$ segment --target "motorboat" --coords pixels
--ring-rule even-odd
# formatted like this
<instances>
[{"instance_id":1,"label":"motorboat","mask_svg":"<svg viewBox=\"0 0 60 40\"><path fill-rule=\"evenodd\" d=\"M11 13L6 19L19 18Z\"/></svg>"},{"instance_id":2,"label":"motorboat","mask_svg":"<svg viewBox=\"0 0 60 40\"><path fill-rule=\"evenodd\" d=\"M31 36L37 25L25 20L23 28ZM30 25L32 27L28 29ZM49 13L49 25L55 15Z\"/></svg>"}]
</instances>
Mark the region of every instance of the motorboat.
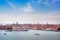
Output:
<instances>
[{"instance_id":1,"label":"motorboat","mask_svg":"<svg viewBox=\"0 0 60 40\"><path fill-rule=\"evenodd\" d=\"M34 34L37 35L41 35L39 34Z\"/></svg>"},{"instance_id":2,"label":"motorboat","mask_svg":"<svg viewBox=\"0 0 60 40\"><path fill-rule=\"evenodd\" d=\"M4 35L7 35L7 33L4 33Z\"/></svg>"}]
</instances>

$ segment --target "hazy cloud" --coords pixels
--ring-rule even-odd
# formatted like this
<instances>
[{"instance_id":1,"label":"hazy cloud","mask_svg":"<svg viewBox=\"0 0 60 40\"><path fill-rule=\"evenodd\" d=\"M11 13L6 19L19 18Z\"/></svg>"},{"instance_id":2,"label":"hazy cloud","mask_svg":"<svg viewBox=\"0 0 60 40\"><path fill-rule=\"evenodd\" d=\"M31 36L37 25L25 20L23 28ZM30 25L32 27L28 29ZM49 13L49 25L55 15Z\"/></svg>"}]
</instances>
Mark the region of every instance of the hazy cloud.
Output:
<instances>
[{"instance_id":1,"label":"hazy cloud","mask_svg":"<svg viewBox=\"0 0 60 40\"><path fill-rule=\"evenodd\" d=\"M31 5L30 3L26 3L28 4L23 8L21 9L23 13L29 13L34 11L34 10Z\"/></svg>"},{"instance_id":2,"label":"hazy cloud","mask_svg":"<svg viewBox=\"0 0 60 40\"><path fill-rule=\"evenodd\" d=\"M6 15L0 15L0 23L4 23L5 22L5 23L14 23L18 21L19 23L38 23L39 22L39 23L47 23L48 22L48 23L54 23L54 24L57 24L60 23L60 11L57 10L57 11L53 10L51 8L52 12L51 11L50 12L45 12L44 11L41 13L41 12L37 12L37 11L40 11L41 9L35 11L35 9L34 10L31 3L27 3L26 6L23 7L21 9L19 8L19 10L17 10L17 11L19 11L19 13L17 12L18 14L16 15L12 12L13 15L11 16L11 15L7 15L7 14ZM35 5L40 5L40 4L43 4L47 6L51 6L52 4L55 4L58 0L51 0L51 2L49 2L49 0L45 0L44 2L43 0L37 0L36 2L35 0L32 0L33 1L33 6L35 4ZM16 12L16 8L15 5L11 1L7 0L8 5L13 9L14 12ZM22 13L25 13L26 15L22 14ZM28 15L29 13L31 13L31 15ZM34 15L33 15L33 12L34 12ZM21 16L20 13L21 13ZM38 8L40 8L38 7ZM35 14L35 13L37 13ZM20 6L20 5L19 5ZM43 9L44 10L44 9ZM47 10L48 11L48 10ZM1 13L1 12L0 12ZM10 13L10 12L9 12ZM11 20L10 20L11 19Z\"/></svg>"},{"instance_id":3,"label":"hazy cloud","mask_svg":"<svg viewBox=\"0 0 60 40\"><path fill-rule=\"evenodd\" d=\"M9 15L0 15L0 23L5 23L3 22L8 23L14 23L18 21L20 23L39 23L37 22L42 23L44 23L42 24L49 22L47 23L55 24L59 24L60 22L60 15L58 15L58 13L57 15L58 11L57 13L55 12L48 12L50 13L48 14L43 14L37 15L39 14L31 15L33 14L29 15L13 15L15 16L11 15L13 16ZM56 13L56 14L55 14L53 13ZM11 20L10 21L10 19L11 19Z\"/></svg>"},{"instance_id":4,"label":"hazy cloud","mask_svg":"<svg viewBox=\"0 0 60 40\"><path fill-rule=\"evenodd\" d=\"M8 5L12 8L14 12L16 12L16 8L12 2L8 0L7 1Z\"/></svg>"},{"instance_id":5,"label":"hazy cloud","mask_svg":"<svg viewBox=\"0 0 60 40\"><path fill-rule=\"evenodd\" d=\"M51 4L55 4L55 3L59 1L57 0L35 0L37 1L33 0L32 1L32 3L35 4L36 2L36 5L40 6L38 5L43 4L47 6L47 7L53 5Z\"/></svg>"}]
</instances>

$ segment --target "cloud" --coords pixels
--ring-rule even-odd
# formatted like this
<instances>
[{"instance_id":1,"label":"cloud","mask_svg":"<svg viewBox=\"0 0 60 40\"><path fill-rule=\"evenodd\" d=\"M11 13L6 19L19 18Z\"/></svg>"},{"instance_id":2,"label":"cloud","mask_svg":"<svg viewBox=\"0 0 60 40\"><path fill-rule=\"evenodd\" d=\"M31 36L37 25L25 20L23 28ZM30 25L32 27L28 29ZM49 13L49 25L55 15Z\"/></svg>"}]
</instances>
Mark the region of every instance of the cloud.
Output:
<instances>
[{"instance_id":1,"label":"cloud","mask_svg":"<svg viewBox=\"0 0 60 40\"><path fill-rule=\"evenodd\" d=\"M48 23L53 24L60 24L60 15L57 14L60 12L55 11L57 12L50 12L47 14L41 14L37 15L39 14L31 15L0 15L0 23L14 23L18 21L20 23L24 23L22 24L27 23L39 23L37 22L44 24L48 22ZM56 13L56 14L55 15L55 13ZM10 19L11 19L11 20L10 21Z\"/></svg>"},{"instance_id":2,"label":"cloud","mask_svg":"<svg viewBox=\"0 0 60 40\"><path fill-rule=\"evenodd\" d=\"M5 23L3 22L7 23L5 22L10 23L14 23L18 21L20 23L39 23L37 22L42 23L48 23L46 22L51 23L56 23L56 24L60 23L60 18L59 20L60 16L60 15L57 14L60 14L60 12L58 11L56 11L52 12L54 11L46 13L43 12L41 13L42 12L38 13L35 11L30 3L27 3L27 5L23 7L20 11L20 13L25 13L26 15L22 15L24 14L20 15L19 14L17 15L11 15L13 16L9 15L2 15L4 16L0 15L0 23ZM42 4L41 3L47 6L51 4L57 3L55 2L57 1L53 1L49 2L48 0L46 0L44 2L41 0L42 1L38 0L37 2L35 1L37 4L38 5ZM13 3L12 3L8 0L7 1L8 5L11 7L12 7L13 10L16 11L16 8ZM29 15L27 14L31 13L31 15ZM33 16L33 12L35 12L34 14ZM33 0L33 1L34 1L35 0ZM35 15L35 13L36 13L36 14ZM10 19L11 19L11 20L10 21Z\"/></svg>"},{"instance_id":3,"label":"cloud","mask_svg":"<svg viewBox=\"0 0 60 40\"><path fill-rule=\"evenodd\" d=\"M55 3L59 1L57 0L36 0L38 1L32 0L32 3L37 5L40 6L40 4L43 4L48 7L55 4Z\"/></svg>"},{"instance_id":4,"label":"cloud","mask_svg":"<svg viewBox=\"0 0 60 40\"><path fill-rule=\"evenodd\" d=\"M26 3L28 4L23 8L21 9L23 13L30 13L34 11L34 10L31 5L30 3Z\"/></svg>"},{"instance_id":5,"label":"cloud","mask_svg":"<svg viewBox=\"0 0 60 40\"><path fill-rule=\"evenodd\" d=\"M54 4L59 0L52 0L52 4Z\"/></svg>"},{"instance_id":6,"label":"cloud","mask_svg":"<svg viewBox=\"0 0 60 40\"><path fill-rule=\"evenodd\" d=\"M14 12L16 12L16 8L13 3L8 0L7 1L8 5L12 8Z\"/></svg>"},{"instance_id":7,"label":"cloud","mask_svg":"<svg viewBox=\"0 0 60 40\"><path fill-rule=\"evenodd\" d=\"M50 5L51 3L51 5L56 3L58 0L46 0L45 3L46 5Z\"/></svg>"},{"instance_id":8,"label":"cloud","mask_svg":"<svg viewBox=\"0 0 60 40\"><path fill-rule=\"evenodd\" d=\"M37 4L39 6L42 2L42 0L32 0L32 4Z\"/></svg>"}]
</instances>

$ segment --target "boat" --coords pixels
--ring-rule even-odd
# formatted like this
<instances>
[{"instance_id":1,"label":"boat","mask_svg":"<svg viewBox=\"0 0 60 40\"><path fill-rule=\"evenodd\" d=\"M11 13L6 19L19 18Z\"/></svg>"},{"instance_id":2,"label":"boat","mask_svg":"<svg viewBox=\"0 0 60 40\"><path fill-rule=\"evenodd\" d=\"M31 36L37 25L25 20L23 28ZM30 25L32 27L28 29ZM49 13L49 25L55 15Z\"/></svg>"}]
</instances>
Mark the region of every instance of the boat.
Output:
<instances>
[{"instance_id":1,"label":"boat","mask_svg":"<svg viewBox=\"0 0 60 40\"><path fill-rule=\"evenodd\" d=\"M37 35L41 35L39 34L34 34Z\"/></svg>"},{"instance_id":2,"label":"boat","mask_svg":"<svg viewBox=\"0 0 60 40\"><path fill-rule=\"evenodd\" d=\"M4 33L4 35L7 35L7 33Z\"/></svg>"}]
</instances>

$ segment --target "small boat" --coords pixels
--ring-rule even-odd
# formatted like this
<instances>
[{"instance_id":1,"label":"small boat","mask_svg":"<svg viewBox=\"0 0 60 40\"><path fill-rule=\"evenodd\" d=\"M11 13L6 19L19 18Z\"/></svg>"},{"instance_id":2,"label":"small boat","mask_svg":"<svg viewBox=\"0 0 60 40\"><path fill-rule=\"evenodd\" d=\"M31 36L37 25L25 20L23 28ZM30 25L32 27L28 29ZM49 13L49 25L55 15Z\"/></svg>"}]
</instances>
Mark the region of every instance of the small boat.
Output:
<instances>
[{"instance_id":1,"label":"small boat","mask_svg":"<svg viewBox=\"0 0 60 40\"><path fill-rule=\"evenodd\" d=\"M7 35L7 33L4 33L4 35Z\"/></svg>"},{"instance_id":2,"label":"small boat","mask_svg":"<svg viewBox=\"0 0 60 40\"><path fill-rule=\"evenodd\" d=\"M37 35L41 35L39 34L34 34Z\"/></svg>"}]
</instances>

